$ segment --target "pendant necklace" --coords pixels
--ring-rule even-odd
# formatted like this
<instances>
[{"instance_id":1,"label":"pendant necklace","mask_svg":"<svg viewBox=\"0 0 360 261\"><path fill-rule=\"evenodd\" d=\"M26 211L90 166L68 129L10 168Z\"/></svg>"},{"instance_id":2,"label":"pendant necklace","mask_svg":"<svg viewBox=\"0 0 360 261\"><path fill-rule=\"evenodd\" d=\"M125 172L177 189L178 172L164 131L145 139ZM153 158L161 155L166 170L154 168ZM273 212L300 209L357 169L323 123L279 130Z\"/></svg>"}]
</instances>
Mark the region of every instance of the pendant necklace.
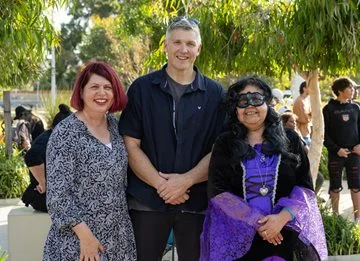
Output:
<instances>
[{"instance_id":1,"label":"pendant necklace","mask_svg":"<svg viewBox=\"0 0 360 261\"><path fill-rule=\"evenodd\" d=\"M268 164L266 164L265 173L265 177L263 180L263 175L261 173L258 162L256 159L256 164L260 178L261 178L261 187L259 188L259 192L262 196L266 196L268 194L269 190L269 189L266 185L267 181L268 169ZM256 154L260 157L260 162L263 163L266 161L265 155L261 153L261 154L256 151L256 148L255 150Z\"/></svg>"}]
</instances>

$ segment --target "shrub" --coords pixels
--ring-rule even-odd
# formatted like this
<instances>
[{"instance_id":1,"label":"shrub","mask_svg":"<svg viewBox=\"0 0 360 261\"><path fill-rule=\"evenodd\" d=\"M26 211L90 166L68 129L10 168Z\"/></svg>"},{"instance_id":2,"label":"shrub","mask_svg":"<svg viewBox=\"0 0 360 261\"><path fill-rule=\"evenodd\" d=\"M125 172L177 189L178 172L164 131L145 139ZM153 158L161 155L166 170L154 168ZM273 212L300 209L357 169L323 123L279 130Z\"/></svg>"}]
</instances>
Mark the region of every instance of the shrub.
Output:
<instances>
[{"instance_id":1,"label":"shrub","mask_svg":"<svg viewBox=\"0 0 360 261\"><path fill-rule=\"evenodd\" d=\"M351 255L360 253L360 226L345 218L340 215L337 215L330 212L329 208L322 206L320 210L322 216L325 232L328 251L329 256L344 255Z\"/></svg>"},{"instance_id":2,"label":"shrub","mask_svg":"<svg viewBox=\"0 0 360 261\"><path fill-rule=\"evenodd\" d=\"M1 245L0 248L0 261L6 261L8 256L6 252L1 250Z\"/></svg>"},{"instance_id":3,"label":"shrub","mask_svg":"<svg viewBox=\"0 0 360 261\"><path fill-rule=\"evenodd\" d=\"M21 196L29 183L29 177L26 165L20 151L14 148L12 157L6 157L5 148L5 143L3 139L0 139L0 198L16 198Z\"/></svg>"},{"instance_id":4,"label":"shrub","mask_svg":"<svg viewBox=\"0 0 360 261\"><path fill-rule=\"evenodd\" d=\"M329 179L328 168L327 166L328 162L328 152L325 146L322 147L322 152L320 160L319 170L323 175L325 177L323 178L328 180Z\"/></svg>"}]
</instances>

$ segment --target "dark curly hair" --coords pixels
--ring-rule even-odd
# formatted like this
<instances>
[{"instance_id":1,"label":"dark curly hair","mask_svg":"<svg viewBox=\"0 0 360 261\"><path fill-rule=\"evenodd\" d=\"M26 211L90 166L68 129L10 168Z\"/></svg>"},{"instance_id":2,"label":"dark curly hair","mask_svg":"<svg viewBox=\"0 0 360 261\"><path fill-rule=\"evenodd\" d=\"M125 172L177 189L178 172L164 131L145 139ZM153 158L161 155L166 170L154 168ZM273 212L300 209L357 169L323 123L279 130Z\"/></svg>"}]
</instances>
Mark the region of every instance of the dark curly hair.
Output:
<instances>
[{"instance_id":1,"label":"dark curly hair","mask_svg":"<svg viewBox=\"0 0 360 261\"><path fill-rule=\"evenodd\" d=\"M226 99L226 103L229 120L229 124L235 138L233 149L233 160L238 162L239 159L251 158L255 156L255 151L246 141L248 130L243 124L239 122L236 112L237 108L237 101L238 93L246 87L250 85L258 88L264 92L262 93L265 97L265 101L268 106L268 110L265 119L265 127L263 135L264 141L264 146L262 146L263 153L268 155L276 153L280 153L288 156L291 158L295 158L294 154L288 152L289 141L284 130L281 118L280 116L269 104L272 99L272 95L270 86L258 76L247 77L242 78L229 87Z\"/></svg>"}]
</instances>

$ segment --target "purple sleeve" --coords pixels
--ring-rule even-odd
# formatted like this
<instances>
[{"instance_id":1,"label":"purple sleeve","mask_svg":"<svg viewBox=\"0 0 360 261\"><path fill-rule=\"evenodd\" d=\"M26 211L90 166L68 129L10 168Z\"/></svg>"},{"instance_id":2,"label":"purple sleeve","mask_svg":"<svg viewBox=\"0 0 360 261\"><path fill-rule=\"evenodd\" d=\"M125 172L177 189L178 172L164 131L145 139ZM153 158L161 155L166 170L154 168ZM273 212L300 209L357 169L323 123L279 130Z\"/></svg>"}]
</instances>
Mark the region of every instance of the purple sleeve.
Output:
<instances>
[{"instance_id":1,"label":"purple sleeve","mask_svg":"<svg viewBox=\"0 0 360 261\"><path fill-rule=\"evenodd\" d=\"M285 207L289 207L295 216L294 220L290 221L286 226L298 232L299 232L299 239L307 245L312 244L317 251L321 259L323 260L327 258L327 251L325 235L323 224L320 212L318 208L316 197L315 193L311 190L297 186L295 186L292 191L289 197L280 198L278 202L274 205L274 213L278 213Z\"/></svg>"},{"instance_id":2,"label":"purple sleeve","mask_svg":"<svg viewBox=\"0 0 360 261\"><path fill-rule=\"evenodd\" d=\"M244 200L227 192L218 195L210 200L203 227L203 231L201 237L201 252L200 261L216 261L218 260L231 261L240 257L246 254L250 248L258 226L257 221L263 216L257 211L249 207Z\"/></svg>"}]
</instances>

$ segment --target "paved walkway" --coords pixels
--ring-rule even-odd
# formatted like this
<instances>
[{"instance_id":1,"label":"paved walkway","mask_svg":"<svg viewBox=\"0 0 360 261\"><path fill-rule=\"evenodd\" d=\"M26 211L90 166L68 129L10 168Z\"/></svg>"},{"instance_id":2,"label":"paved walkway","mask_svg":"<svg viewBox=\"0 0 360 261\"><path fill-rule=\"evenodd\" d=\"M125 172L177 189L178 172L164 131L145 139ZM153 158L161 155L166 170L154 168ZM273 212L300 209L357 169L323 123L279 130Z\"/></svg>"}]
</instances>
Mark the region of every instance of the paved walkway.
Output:
<instances>
[{"instance_id":1,"label":"paved walkway","mask_svg":"<svg viewBox=\"0 0 360 261\"><path fill-rule=\"evenodd\" d=\"M7 218L8 214L13 208L17 208L23 206L22 202L18 200L0 200L0 243L1 249L7 251L8 247L7 237L8 233L7 228ZM349 190L345 189L341 192L340 201L340 212L343 216L348 218L351 220L353 219L352 208L352 203L350 194ZM327 193L328 185L328 181L325 181L322 187L321 192L321 197L330 205L329 198ZM172 260L172 254L170 250L164 257L163 261L177 261L177 256L175 250L175 258L176 259ZM347 185L344 183L345 187Z\"/></svg>"}]
</instances>

